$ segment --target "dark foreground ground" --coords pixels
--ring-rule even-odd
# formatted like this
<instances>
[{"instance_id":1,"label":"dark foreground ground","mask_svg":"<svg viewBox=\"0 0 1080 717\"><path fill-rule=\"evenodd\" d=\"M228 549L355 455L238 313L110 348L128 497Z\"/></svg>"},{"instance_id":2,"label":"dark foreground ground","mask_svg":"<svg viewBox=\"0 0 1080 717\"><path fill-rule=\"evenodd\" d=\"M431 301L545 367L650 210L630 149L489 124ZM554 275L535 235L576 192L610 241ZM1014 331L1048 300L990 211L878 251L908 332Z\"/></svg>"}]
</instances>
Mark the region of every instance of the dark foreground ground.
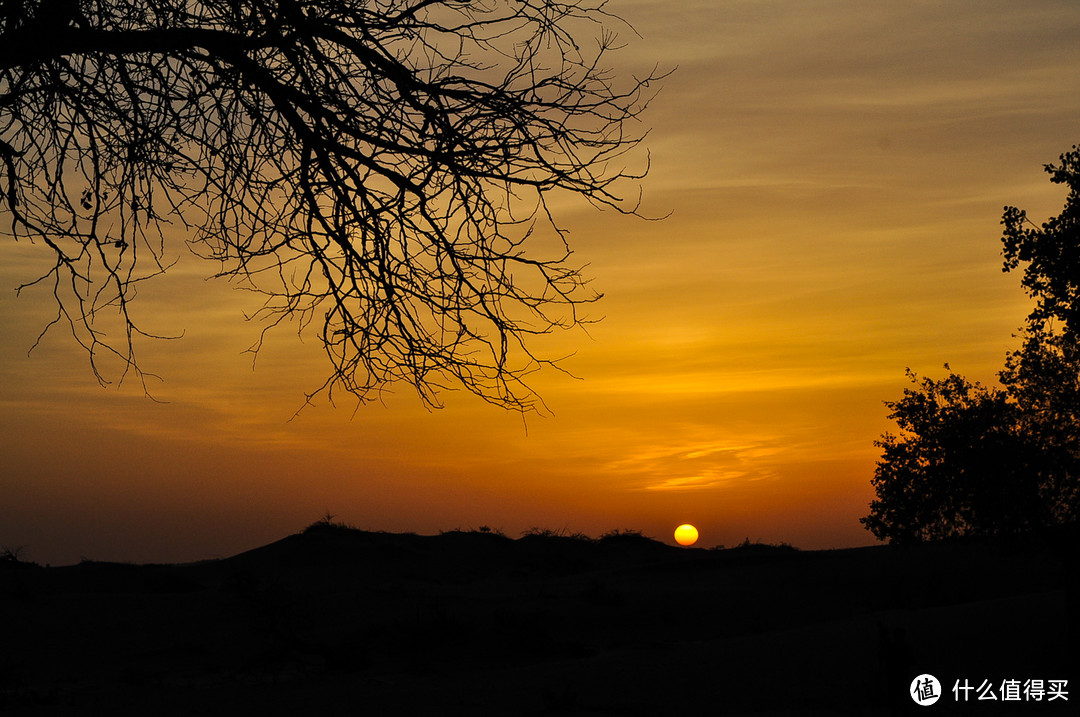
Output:
<instances>
[{"instance_id":1,"label":"dark foreground ground","mask_svg":"<svg viewBox=\"0 0 1080 717\"><path fill-rule=\"evenodd\" d=\"M1066 589L1075 547L1035 540L806 552L756 546L725 550L678 549L633 535L593 542L549 535L511 539L483 532L426 536L374 533L318 524L300 534L231 558L188 565L132 565L87 562L71 567L43 568L7 563L0 573L0 714L111 715L708 715L1077 714L1080 692L1075 659L1076 589ZM1001 701L1003 680L1068 680L1068 699ZM906 696L912 678L924 672L937 676L945 693L936 705L920 708ZM999 700L957 702L951 689L958 679L977 689L986 680Z\"/></svg>"}]
</instances>

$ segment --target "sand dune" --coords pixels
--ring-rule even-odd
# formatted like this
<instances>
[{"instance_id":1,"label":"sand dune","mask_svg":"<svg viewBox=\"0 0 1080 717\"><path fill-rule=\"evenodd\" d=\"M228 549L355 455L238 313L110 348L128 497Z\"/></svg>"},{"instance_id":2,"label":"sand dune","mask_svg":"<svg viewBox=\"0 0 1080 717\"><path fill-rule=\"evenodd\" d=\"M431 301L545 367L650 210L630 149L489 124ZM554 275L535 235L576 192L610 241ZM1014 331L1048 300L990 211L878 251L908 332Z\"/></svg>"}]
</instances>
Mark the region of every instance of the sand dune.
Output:
<instances>
[{"instance_id":1,"label":"sand dune","mask_svg":"<svg viewBox=\"0 0 1080 717\"><path fill-rule=\"evenodd\" d=\"M885 547L811 552L763 546L724 550L683 549L632 535L602 541L536 534L514 540L492 533L456 532L433 536L376 533L318 524L302 533L230 558L187 565L134 565L87 562L57 569L10 564L0 572L0 599L6 620L0 666L0 708L11 714L210 714L517 715L925 714L1070 714L1080 695L1051 703L956 702L950 690L955 680L1066 679L1075 676L1075 613L1059 553L1034 540L990 543L974 541L899 549ZM925 672L938 676L948 693L932 708L919 708L906 695L912 677Z\"/></svg>"}]
</instances>

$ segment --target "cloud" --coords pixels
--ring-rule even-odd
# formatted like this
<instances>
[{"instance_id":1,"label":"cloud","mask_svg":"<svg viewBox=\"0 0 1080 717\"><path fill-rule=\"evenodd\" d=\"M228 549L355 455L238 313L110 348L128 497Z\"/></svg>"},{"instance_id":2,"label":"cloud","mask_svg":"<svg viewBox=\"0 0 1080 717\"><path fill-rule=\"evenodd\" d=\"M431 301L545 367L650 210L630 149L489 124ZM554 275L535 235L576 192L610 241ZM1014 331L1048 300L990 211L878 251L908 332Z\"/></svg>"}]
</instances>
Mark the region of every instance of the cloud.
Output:
<instances>
[{"instance_id":1,"label":"cloud","mask_svg":"<svg viewBox=\"0 0 1080 717\"><path fill-rule=\"evenodd\" d=\"M631 490L660 491L676 491L714 489L733 484L743 484L775 477L775 473L768 465L767 458L781 452L777 445L778 437L748 440L665 441L639 447L628 455L610 461L603 467L606 472L618 474ZM700 432L708 429L700 426L692 430Z\"/></svg>"}]
</instances>

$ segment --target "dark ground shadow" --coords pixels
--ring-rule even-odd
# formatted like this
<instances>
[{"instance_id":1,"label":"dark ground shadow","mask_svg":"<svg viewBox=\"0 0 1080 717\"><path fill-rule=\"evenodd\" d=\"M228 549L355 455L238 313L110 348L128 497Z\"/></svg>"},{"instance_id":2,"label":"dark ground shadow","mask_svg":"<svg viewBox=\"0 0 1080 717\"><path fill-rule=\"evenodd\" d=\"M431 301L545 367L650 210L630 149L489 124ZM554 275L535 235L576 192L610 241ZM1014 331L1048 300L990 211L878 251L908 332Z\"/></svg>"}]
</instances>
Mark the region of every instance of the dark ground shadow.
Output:
<instances>
[{"instance_id":1,"label":"dark ground shadow","mask_svg":"<svg viewBox=\"0 0 1080 717\"><path fill-rule=\"evenodd\" d=\"M1001 687L1006 680L1066 680L1075 688L1074 646L1064 570L1057 556L1036 541L962 542L907 549L878 548L804 552L771 548L722 550L678 549L633 535L603 542L548 535L511 540L491 533L450 533L431 537L366 532L323 525L227 560L169 566L88 563L62 568L9 567L0 571L0 602L6 620L0 666L0 710L6 714L107 715L257 714L476 715L908 715L1070 715L1079 696L1052 701L956 700L952 688L959 681ZM907 694L914 676L935 674L944 692L936 705L919 708Z\"/></svg>"}]
</instances>

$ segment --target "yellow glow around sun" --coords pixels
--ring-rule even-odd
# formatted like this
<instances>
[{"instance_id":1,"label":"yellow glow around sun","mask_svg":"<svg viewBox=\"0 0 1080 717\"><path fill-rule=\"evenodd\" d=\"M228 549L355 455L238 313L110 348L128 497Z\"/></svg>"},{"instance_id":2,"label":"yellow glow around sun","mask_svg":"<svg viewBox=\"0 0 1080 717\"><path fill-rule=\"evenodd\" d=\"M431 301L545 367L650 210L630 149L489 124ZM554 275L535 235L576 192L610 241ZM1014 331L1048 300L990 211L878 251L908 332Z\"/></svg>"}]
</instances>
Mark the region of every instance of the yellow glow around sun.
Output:
<instances>
[{"instance_id":1,"label":"yellow glow around sun","mask_svg":"<svg viewBox=\"0 0 1080 717\"><path fill-rule=\"evenodd\" d=\"M692 525L688 524L684 524L677 527L674 533L675 540L681 545L686 546L693 545L698 539L699 535L698 530Z\"/></svg>"}]
</instances>

